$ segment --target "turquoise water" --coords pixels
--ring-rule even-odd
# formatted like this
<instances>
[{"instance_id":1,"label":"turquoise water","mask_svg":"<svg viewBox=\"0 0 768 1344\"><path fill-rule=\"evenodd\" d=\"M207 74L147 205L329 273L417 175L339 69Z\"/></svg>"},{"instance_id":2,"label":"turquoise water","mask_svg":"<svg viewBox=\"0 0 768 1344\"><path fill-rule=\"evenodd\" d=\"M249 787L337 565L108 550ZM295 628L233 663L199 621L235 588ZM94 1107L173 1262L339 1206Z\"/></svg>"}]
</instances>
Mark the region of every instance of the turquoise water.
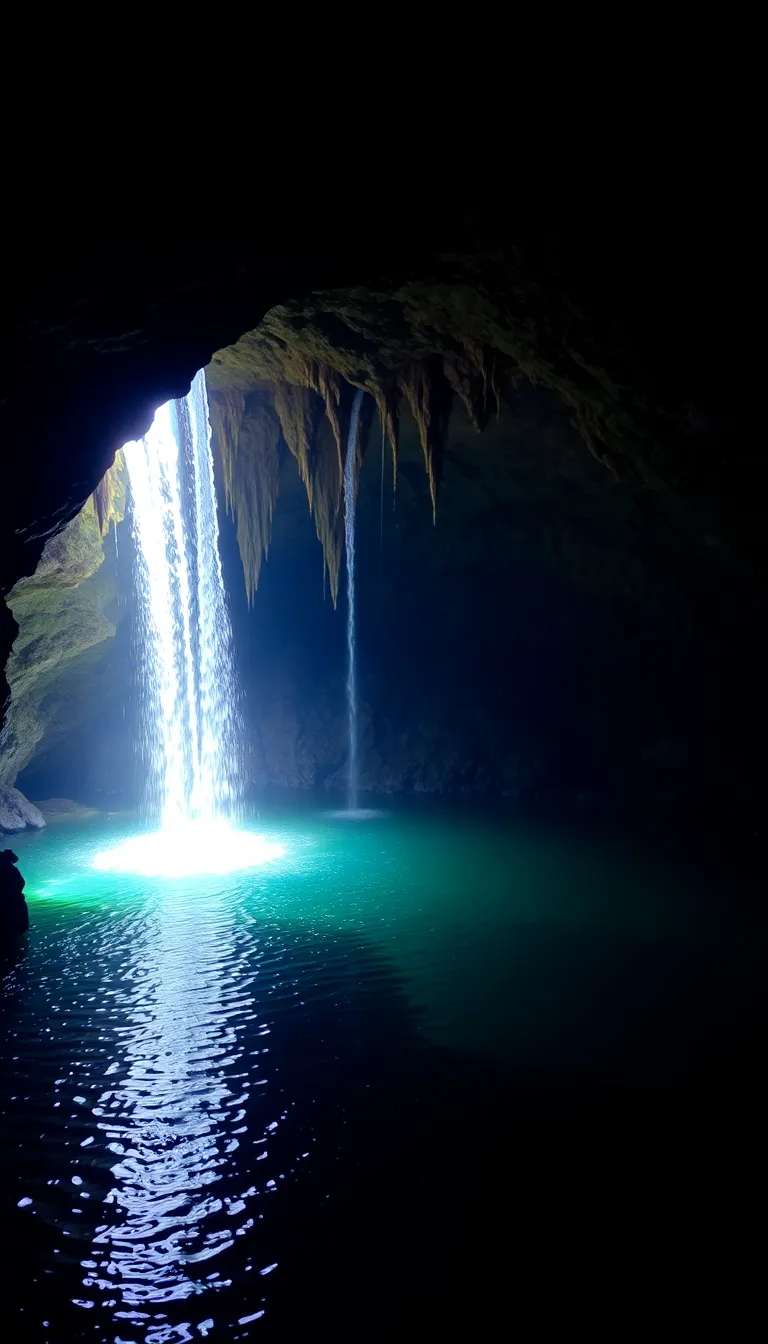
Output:
<instances>
[{"instance_id":1,"label":"turquoise water","mask_svg":"<svg viewBox=\"0 0 768 1344\"><path fill-rule=\"evenodd\" d=\"M758 1018L760 931L739 884L651 855L640 844L457 810L401 810L351 823L308 808L263 813L252 825L285 852L252 872L194 879L150 879L92 871L93 855L137 830L129 817L58 823L41 834L13 839L27 883L32 929L22 949L2 962L0 1126L7 1160L1 1182L14 1285L4 1307L12 1338L100 1338L156 1344L207 1337L245 1338L267 1329L360 1325L407 1298L435 1322L438 1299L454 1320L459 1307L444 1300L455 1257L468 1281L491 1263L477 1228L494 1226L500 1200L532 1201L526 1180L544 1180L537 1144L566 1115L593 1137L595 1115L614 1115L612 1134L627 1134L642 1108L644 1135L661 1132L645 1101L663 1096L662 1110L731 1079L740 1086ZM493 1152L493 1181L478 1179Z\"/></svg>"}]
</instances>

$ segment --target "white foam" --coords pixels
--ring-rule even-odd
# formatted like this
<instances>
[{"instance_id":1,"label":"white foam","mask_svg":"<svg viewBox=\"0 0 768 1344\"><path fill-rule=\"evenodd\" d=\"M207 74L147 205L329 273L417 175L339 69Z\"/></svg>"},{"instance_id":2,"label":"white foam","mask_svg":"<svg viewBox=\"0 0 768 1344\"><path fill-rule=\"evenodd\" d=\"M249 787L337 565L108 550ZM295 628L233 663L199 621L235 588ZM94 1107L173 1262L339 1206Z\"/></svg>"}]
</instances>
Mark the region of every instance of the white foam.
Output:
<instances>
[{"instance_id":1,"label":"white foam","mask_svg":"<svg viewBox=\"0 0 768 1344\"><path fill-rule=\"evenodd\" d=\"M92 862L92 867L100 871L172 878L211 874L219 875L256 867L283 857L284 847L251 832L239 830L223 820L205 824L188 822L153 833L137 835L97 854Z\"/></svg>"}]
</instances>

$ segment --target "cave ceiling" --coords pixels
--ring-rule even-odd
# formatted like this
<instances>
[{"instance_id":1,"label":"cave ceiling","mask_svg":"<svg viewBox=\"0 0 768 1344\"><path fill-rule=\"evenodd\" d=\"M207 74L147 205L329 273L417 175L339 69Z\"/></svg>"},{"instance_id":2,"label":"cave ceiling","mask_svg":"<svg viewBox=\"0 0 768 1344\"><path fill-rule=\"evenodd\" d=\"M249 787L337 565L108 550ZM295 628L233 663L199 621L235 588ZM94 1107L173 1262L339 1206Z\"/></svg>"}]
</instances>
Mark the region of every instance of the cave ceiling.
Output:
<instances>
[{"instance_id":1,"label":"cave ceiling","mask_svg":"<svg viewBox=\"0 0 768 1344\"><path fill-rule=\"evenodd\" d=\"M419 220L391 210L378 232L335 237L330 227L312 239L280 226L245 241L222 226L204 238L154 238L148 229L128 244L105 231L68 248L62 240L30 242L15 255L3 313L0 412L4 460L0 500L0 592L34 572L46 540L74 517L105 475L122 443L143 433L157 404L185 392L196 369L207 365L217 434L251 589L268 542L275 478L274 448L283 443L295 456L323 544L332 587L338 579L338 473L352 388L365 387L382 420L396 466L399 416L404 405L418 426L433 511L439 519L441 461L451 407L461 406L480 432L519 380L543 386L566 408L585 446L615 482L633 481L668 498L697 544L706 544L746 574L759 574L763 556L759 442L738 432L733 390L737 351L727 329L729 295L722 265L714 283L709 238L687 252L626 228L518 239L510 219L437 210ZM15 628L3 602L0 612L3 665ZM259 460L249 479L265 486L255 494L241 470L248 455ZM253 410L257 390L264 392L261 412Z\"/></svg>"}]
</instances>

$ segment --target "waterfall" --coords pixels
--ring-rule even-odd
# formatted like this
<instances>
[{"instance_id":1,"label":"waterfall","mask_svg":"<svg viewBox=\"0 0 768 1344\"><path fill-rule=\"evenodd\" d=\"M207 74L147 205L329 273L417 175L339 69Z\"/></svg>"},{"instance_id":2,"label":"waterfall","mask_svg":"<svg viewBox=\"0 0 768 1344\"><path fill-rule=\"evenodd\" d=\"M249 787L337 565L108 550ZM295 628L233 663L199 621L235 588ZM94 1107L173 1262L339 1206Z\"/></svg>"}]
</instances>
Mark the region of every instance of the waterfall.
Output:
<instances>
[{"instance_id":1,"label":"waterfall","mask_svg":"<svg viewBox=\"0 0 768 1344\"><path fill-rule=\"evenodd\" d=\"M144 742L149 771L150 804L164 828L176 828L188 822L210 822L232 812L237 773L235 761L235 715L236 693L231 637L218 545L218 527L205 376L199 371L187 397L161 405L145 438L125 446L136 548L145 709Z\"/></svg>"},{"instance_id":2,"label":"waterfall","mask_svg":"<svg viewBox=\"0 0 768 1344\"><path fill-rule=\"evenodd\" d=\"M91 865L98 870L173 879L226 874L281 858L283 847L231 824L239 783L237 692L231 636L221 565L210 429L205 375L199 371L187 397L161 405L144 440L124 445L132 502L143 682L144 740L150 806L161 823L157 833L134 835L95 855Z\"/></svg>"},{"instance_id":3,"label":"waterfall","mask_svg":"<svg viewBox=\"0 0 768 1344\"><path fill-rule=\"evenodd\" d=\"M346 686L348 715L349 757L348 806L350 813L358 809L358 761L355 614L355 513L357 474L356 467L359 418L363 395L362 390L356 390L351 413L344 476L344 507L347 584L347 681Z\"/></svg>"}]
</instances>

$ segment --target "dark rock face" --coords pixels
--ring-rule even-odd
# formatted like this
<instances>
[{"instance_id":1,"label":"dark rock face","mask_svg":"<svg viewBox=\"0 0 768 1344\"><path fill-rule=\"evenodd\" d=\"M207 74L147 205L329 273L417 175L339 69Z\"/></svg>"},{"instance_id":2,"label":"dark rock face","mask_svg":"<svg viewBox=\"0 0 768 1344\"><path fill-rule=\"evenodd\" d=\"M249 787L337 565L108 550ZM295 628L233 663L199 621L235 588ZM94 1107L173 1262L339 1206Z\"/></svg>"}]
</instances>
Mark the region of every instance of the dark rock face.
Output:
<instances>
[{"instance_id":1,"label":"dark rock face","mask_svg":"<svg viewBox=\"0 0 768 1344\"><path fill-rule=\"evenodd\" d=\"M0 937L3 941L23 935L29 929L29 914L24 895L24 879L16 867L17 857L13 851L5 849L0 851Z\"/></svg>"},{"instance_id":2,"label":"dark rock face","mask_svg":"<svg viewBox=\"0 0 768 1344\"><path fill-rule=\"evenodd\" d=\"M693 543L677 517L638 483L616 483L585 447L554 397L542 390L522 388L509 394L482 437L459 411L454 413L446 446L437 524L433 526L417 425L404 413L401 426L399 484L393 500L389 452L385 458L382 514L380 445L372 434L358 495L358 671L361 787L374 793L462 794L620 811L713 808L722 816L757 815L760 749L749 742L750 709L759 698L760 672L749 660L751 622L734 599L722 558ZM293 463L285 454L270 552L250 612L245 608L231 531L222 534L245 692L249 780L256 786L345 791L347 763L344 675L346 613L343 574L338 611L322 592L322 557Z\"/></svg>"},{"instance_id":3,"label":"dark rock face","mask_svg":"<svg viewBox=\"0 0 768 1344\"><path fill-rule=\"evenodd\" d=\"M34 575L17 583L7 598L19 629L7 667L10 701L0 735L0 783L12 784L39 749L48 731L66 709L68 698L68 675L74 665L94 662L84 657L115 636L115 624L105 614L115 598L112 577L103 570L104 553L103 536L93 499L89 499L82 510L66 527L47 542ZM112 515L112 522L122 517L122 502L119 513Z\"/></svg>"},{"instance_id":4,"label":"dark rock face","mask_svg":"<svg viewBox=\"0 0 768 1344\"><path fill-rule=\"evenodd\" d=\"M0 832L13 833L29 829L43 829L46 824L44 817L36 806L32 803L15 787L0 784Z\"/></svg>"}]
</instances>

